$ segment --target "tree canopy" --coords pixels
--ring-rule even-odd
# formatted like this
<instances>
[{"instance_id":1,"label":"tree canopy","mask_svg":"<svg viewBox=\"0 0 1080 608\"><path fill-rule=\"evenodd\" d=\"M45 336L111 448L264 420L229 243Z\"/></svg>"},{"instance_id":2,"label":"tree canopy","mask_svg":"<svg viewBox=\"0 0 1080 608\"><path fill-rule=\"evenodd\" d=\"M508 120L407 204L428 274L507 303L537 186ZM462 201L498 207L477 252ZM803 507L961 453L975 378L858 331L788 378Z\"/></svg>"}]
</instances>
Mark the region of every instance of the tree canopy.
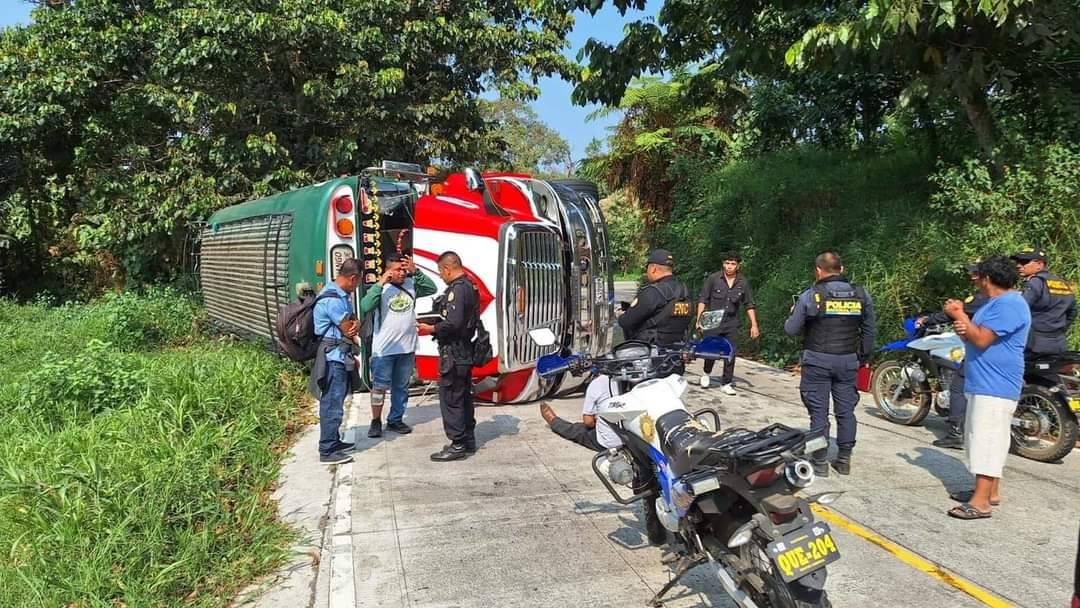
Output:
<instances>
[{"instance_id":1,"label":"tree canopy","mask_svg":"<svg viewBox=\"0 0 1080 608\"><path fill-rule=\"evenodd\" d=\"M70 3L50 3L34 10L32 24L0 31L0 232L13 236L13 253L0 270L12 285L51 276L70 284L94 279L102 281L162 277L179 265L187 224L228 203L360 169L380 159L470 161L486 154L488 124L483 115L480 94L488 87L513 100L535 97L537 77L553 74L574 77L574 66L560 54L574 19L560 6L526 0L422 0L417 2L357 0L157 0L147 3L89 0Z\"/></svg>"},{"instance_id":2,"label":"tree canopy","mask_svg":"<svg viewBox=\"0 0 1080 608\"><path fill-rule=\"evenodd\" d=\"M1010 113L1010 119L1059 136L1075 127L1074 117L1080 100L1080 5L1071 0L831 0L824 2L751 0L746 2L666 0L655 21L641 19L626 26L622 40L614 46L590 39L580 56L588 62L574 95L577 102L617 103L634 77L651 72L670 71L694 62L703 74L787 92L785 101L797 102L805 139L816 141L855 125L860 140L869 141L893 108L910 106L919 114L918 125L927 129L958 114L967 122L985 159L993 159L998 143L994 105L1022 98L1027 107ZM620 10L644 8L644 0L613 0ZM579 0L578 7L594 11L603 6L603 0Z\"/></svg>"}]
</instances>

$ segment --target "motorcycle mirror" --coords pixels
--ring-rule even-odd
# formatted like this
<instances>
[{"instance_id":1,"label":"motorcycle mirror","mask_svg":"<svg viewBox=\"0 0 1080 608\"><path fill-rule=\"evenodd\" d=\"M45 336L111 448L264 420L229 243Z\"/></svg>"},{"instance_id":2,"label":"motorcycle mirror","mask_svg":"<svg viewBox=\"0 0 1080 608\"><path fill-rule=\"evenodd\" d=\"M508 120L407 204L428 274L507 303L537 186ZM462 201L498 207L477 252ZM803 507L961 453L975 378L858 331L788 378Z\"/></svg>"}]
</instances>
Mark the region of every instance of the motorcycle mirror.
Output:
<instances>
[{"instance_id":1,"label":"motorcycle mirror","mask_svg":"<svg viewBox=\"0 0 1080 608\"><path fill-rule=\"evenodd\" d=\"M556 337L553 331L550 328L545 327L531 330L528 333L533 342L542 347L553 346L556 342Z\"/></svg>"},{"instance_id":2,"label":"motorcycle mirror","mask_svg":"<svg viewBox=\"0 0 1080 608\"><path fill-rule=\"evenodd\" d=\"M730 342L725 338L717 336L704 337L694 345L693 343L695 356L706 359L730 359L734 357L734 349Z\"/></svg>"},{"instance_id":3,"label":"motorcycle mirror","mask_svg":"<svg viewBox=\"0 0 1080 608\"><path fill-rule=\"evenodd\" d=\"M824 506L830 505L840 498L844 492L825 492L823 493L817 494L805 497L808 502L820 504Z\"/></svg>"},{"instance_id":4,"label":"motorcycle mirror","mask_svg":"<svg viewBox=\"0 0 1080 608\"><path fill-rule=\"evenodd\" d=\"M469 167L464 170L467 186L470 191L481 192L485 191L485 184L480 173L474 168Z\"/></svg>"}]
</instances>

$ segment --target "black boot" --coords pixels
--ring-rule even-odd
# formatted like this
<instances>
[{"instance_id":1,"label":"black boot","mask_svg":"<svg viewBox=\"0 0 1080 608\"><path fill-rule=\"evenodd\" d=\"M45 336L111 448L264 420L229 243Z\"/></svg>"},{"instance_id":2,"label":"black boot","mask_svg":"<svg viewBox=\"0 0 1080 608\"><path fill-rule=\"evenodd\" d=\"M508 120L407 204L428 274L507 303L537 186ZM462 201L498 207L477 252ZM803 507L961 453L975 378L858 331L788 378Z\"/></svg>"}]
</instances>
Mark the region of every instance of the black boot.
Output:
<instances>
[{"instance_id":1,"label":"black boot","mask_svg":"<svg viewBox=\"0 0 1080 608\"><path fill-rule=\"evenodd\" d=\"M850 475L851 454L851 450L840 449L836 458L832 464L832 468L842 475Z\"/></svg>"},{"instance_id":2,"label":"black boot","mask_svg":"<svg viewBox=\"0 0 1080 608\"><path fill-rule=\"evenodd\" d=\"M950 424L948 434L943 438L936 440L932 443L935 447L951 449L963 449L964 443L962 430L959 425Z\"/></svg>"},{"instance_id":3,"label":"black boot","mask_svg":"<svg viewBox=\"0 0 1080 608\"><path fill-rule=\"evenodd\" d=\"M822 449L814 452L810 455L811 463L813 466L815 475L818 477L827 478L829 475L829 464L827 460L827 449Z\"/></svg>"},{"instance_id":4,"label":"black boot","mask_svg":"<svg viewBox=\"0 0 1080 608\"><path fill-rule=\"evenodd\" d=\"M663 545L667 539L667 532L657 515L655 504L655 498L649 497L642 501L643 502L646 530L648 539L651 544L655 546Z\"/></svg>"}]
</instances>

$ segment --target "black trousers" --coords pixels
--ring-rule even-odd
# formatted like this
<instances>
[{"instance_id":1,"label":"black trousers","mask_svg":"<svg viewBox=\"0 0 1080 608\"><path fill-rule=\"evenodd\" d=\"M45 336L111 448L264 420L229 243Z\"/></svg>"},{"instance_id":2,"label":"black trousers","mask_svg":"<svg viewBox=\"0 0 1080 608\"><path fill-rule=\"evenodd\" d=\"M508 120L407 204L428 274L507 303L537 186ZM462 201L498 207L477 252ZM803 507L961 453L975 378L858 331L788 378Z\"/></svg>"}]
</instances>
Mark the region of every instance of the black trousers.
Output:
<instances>
[{"instance_id":1,"label":"black trousers","mask_svg":"<svg viewBox=\"0 0 1080 608\"><path fill-rule=\"evenodd\" d=\"M475 419L471 372L472 364L462 365L449 363L440 359L439 398L444 430L451 443L462 445L475 445Z\"/></svg>"},{"instance_id":2,"label":"black trousers","mask_svg":"<svg viewBox=\"0 0 1080 608\"><path fill-rule=\"evenodd\" d=\"M573 423L558 417L551 421L550 426L551 430L561 437L596 452L601 452L607 450L599 442L597 437L595 428L590 428L586 426L581 422Z\"/></svg>"},{"instance_id":3,"label":"black trousers","mask_svg":"<svg viewBox=\"0 0 1080 608\"><path fill-rule=\"evenodd\" d=\"M831 367L821 367L814 365L803 365L801 372L800 389L802 400L810 416L811 433L828 437L830 425L829 420L829 400L831 395L837 426L836 443L841 450L851 451L855 445L857 426L855 412L859 399L859 394L856 386L857 364L836 363Z\"/></svg>"},{"instance_id":4,"label":"black trousers","mask_svg":"<svg viewBox=\"0 0 1080 608\"><path fill-rule=\"evenodd\" d=\"M962 433L966 416L967 404L967 399L964 393L964 388L965 378L963 365L954 374L951 380L949 389L950 393L949 397L949 413L948 420L953 427Z\"/></svg>"},{"instance_id":5,"label":"black trousers","mask_svg":"<svg viewBox=\"0 0 1080 608\"><path fill-rule=\"evenodd\" d=\"M733 350L736 348L736 341L739 332L737 327L729 329L724 329L717 332L710 332L706 335L721 337L726 339L731 343ZM722 384L732 384L734 376L735 359L724 360ZM704 371L706 375L710 375L717 360L708 359L704 361Z\"/></svg>"}]
</instances>

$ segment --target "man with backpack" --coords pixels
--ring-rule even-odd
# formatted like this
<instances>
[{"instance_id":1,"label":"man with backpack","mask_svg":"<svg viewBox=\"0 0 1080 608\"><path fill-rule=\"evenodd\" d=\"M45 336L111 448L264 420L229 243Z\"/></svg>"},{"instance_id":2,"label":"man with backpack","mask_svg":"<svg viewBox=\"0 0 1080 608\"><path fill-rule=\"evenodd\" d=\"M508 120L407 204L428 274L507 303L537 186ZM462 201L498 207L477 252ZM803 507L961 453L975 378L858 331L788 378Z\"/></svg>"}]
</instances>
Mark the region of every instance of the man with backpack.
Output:
<instances>
[{"instance_id":1,"label":"man with backpack","mask_svg":"<svg viewBox=\"0 0 1080 608\"><path fill-rule=\"evenodd\" d=\"M335 279L320 292L313 307L314 335L320 337L316 351L316 361L312 371L309 387L319 400L320 436L319 444L320 462L329 465L347 463L353 458L347 452L353 448L353 444L341 441L339 430L344 414L344 400L351 390L352 377L356 372L356 355L360 351L355 341L359 328L352 301L352 295L360 284L362 272L360 261L349 258L342 263Z\"/></svg>"},{"instance_id":2,"label":"man with backpack","mask_svg":"<svg viewBox=\"0 0 1080 608\"><path fill-rule=\"evenodd\" d=\"M446 292L436 300L435 309L441 318L436 324L417 322L417 330L420 335L433 335L438 342L439 356L439 396L444 430L450 442L440 451L431 455L431 461L442 462L462 459L478 450L474 433L475 425L472 378L472 366L488 362L477 360L474 338L480 325L479 295L477 288L466 275L459 255L449 250L438 257L438 270L441 278L447 285Z\"/></svg>"},{"instance_id":3,"label":"man with backpack","mask_svg":"<svg viewBox=\"0 0 1080 608\"><path fill-rule=\"evenodd\" d=\"M394 255L388 261L388 269L377 283L369 287L360 303L361 314L365 316L365 327L370 326L372 332L370 369L372 378L371 395L372 420L368 432L368 437L381 437L383 432L381 415L386 395L390 391L390 410L385 429L401 434L411 433L412 429L403 421L409 395L409 383L415 367L415 353L417 346L415 299L433 294L437 291L436 285L421 272L417 272L415 264L409 257Z\"/></svg>"}]
</instances>

